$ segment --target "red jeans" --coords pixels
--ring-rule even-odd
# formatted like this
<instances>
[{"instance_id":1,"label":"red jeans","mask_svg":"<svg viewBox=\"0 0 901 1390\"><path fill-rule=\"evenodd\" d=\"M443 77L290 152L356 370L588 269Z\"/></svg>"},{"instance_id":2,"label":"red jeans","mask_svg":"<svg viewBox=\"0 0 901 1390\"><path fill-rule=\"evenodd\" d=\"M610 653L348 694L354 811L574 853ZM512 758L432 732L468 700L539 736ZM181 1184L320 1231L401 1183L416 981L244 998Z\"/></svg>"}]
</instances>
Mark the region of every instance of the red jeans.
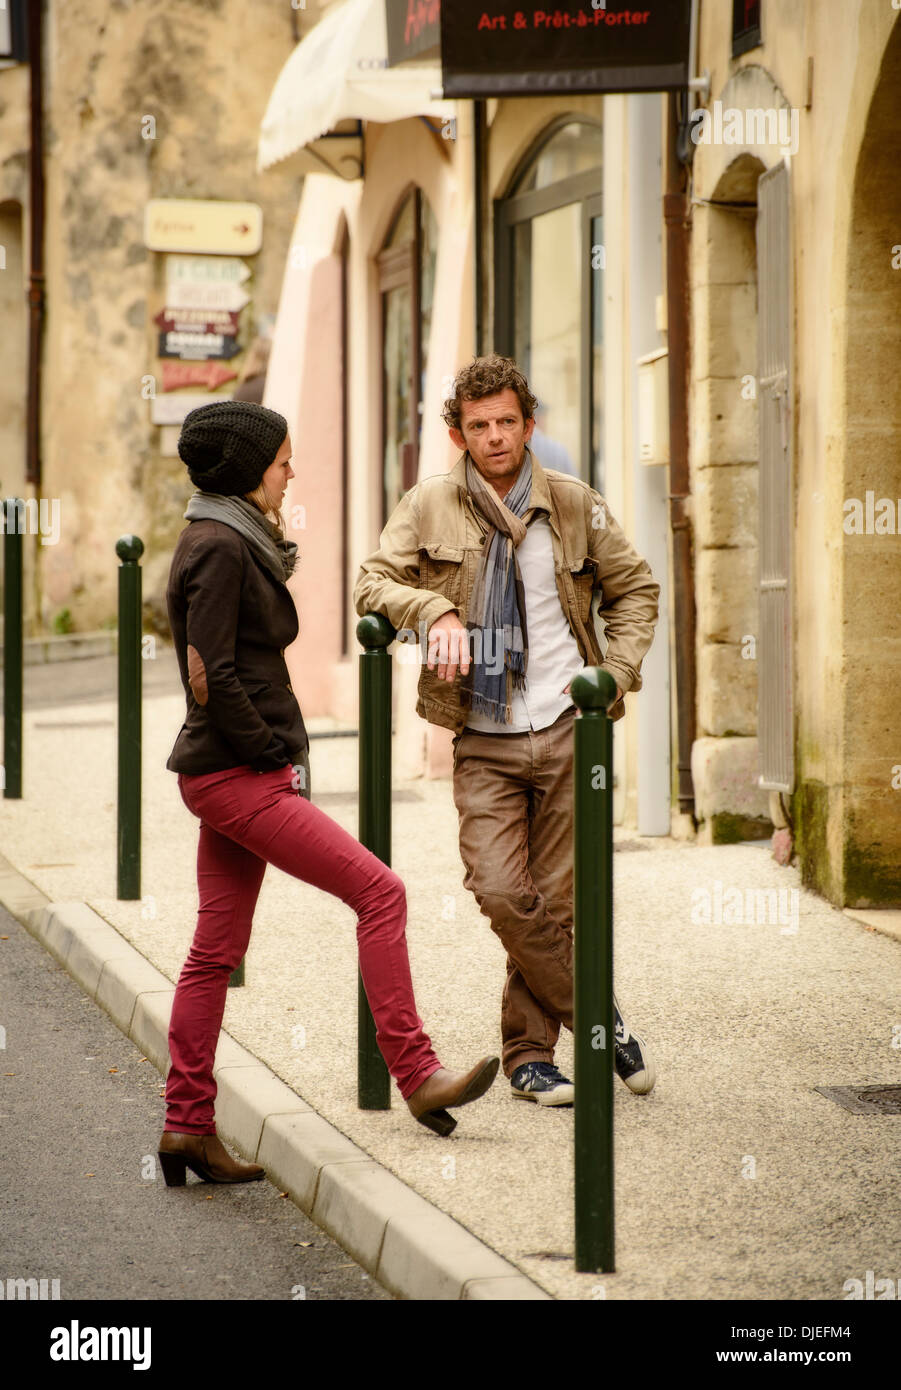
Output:
<instances>
[{"instance_id":1,"label":"red jeans","mask_svg":"<svg viewBox=\"0 0 901 1390\"><path fill-rule=\"evenodd\" d=\"M199 913L194 939L177 984L169 1028L170 1067L166 1089L166 1130L213 1135L216 1088L212 1073L229 977L245 954L250 938L253 914L267 863L340 898L356 912L360 971L375 1022L378 1046L405 1099L441 1065L417 1015L405 939L406 895L401 878L292 786L293 768L258 773L246 766L200 775L178 774L178 785L185 804L201 820L197 867Z\"/></svg>"}]
</instances>

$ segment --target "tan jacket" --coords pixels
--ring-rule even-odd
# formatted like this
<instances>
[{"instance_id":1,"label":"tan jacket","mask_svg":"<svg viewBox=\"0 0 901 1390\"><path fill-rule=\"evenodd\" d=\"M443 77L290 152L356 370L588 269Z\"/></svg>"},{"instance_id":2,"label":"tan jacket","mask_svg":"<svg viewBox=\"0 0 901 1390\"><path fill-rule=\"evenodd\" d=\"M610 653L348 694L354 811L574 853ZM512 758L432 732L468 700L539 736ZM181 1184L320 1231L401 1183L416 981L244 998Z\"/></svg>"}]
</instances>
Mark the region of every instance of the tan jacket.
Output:
<instances>
[{"instance_id":1,"label":"tan jacket","mask_svg":"<svg viewBox=\"0 0 901 1390\"><path fill-rule=\"evenodd\" d=\"M408 640L418 640L423 650L416 711L431 723L461 731L469 714L461 702L459 670L452 684L442 680L426 666L428 629L443 614L454 610L464 624L487 525L474 508L465 483L465 454L449 473L425 478L404 495L382 531L379 548L361 565L354 591L356 613L379 612ZM552 535L557 587L562 608L586 665L597 665L610 672L623 692L641 689L640 664L651 644L658 611L659 588L647 564L631 546L600 494L576 477L541 467L534 455L530 505L546 510ZM601 590L600 612L606 628L607 654L601 652L590 608L594 591ZM624 714L623 700L611 709L613 719Z\"/></svg>"}]
</instances>

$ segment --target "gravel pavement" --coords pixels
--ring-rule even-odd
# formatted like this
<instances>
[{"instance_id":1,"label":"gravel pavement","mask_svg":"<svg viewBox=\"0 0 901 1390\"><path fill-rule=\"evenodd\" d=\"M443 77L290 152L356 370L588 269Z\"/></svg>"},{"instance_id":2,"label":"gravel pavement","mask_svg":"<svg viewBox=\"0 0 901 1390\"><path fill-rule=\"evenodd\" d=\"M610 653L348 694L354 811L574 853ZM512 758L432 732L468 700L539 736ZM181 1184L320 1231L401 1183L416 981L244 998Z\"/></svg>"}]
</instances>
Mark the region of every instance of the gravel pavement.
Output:
<instances>
[{"instance_id":1,"label":"gravel pavement","mask_svg":"<svg viewBox=\"0 0 901 1390\"><path fill-rule=\"evenodd\" d=\"M901 1084L900 945L801 889L796 870L777 866L764 846L697 847L619 833L615 867L617 994L628 1018L655 1046L659 1082L650 1097L635 1097L615 1082L617 1273L600 1276L573 1272L572 1110L545 1110L513 1100L502 1076L485 1099L462 1112L453 1138L440 1140L413 1123L395 1088L391 1112L360 1112L356 1105L356 957L353 913L345 905L269 867L259 899L244 988L229 991L224 1026L338 1129L556 1297L567 1299L843 1299L845 1280L901 1276L897 1261L901 1230L897 1185L899 1116L852 1114L817 1092L817 1085ZM174 982L194 926L197 826L164 765L185 710L161 666L144 702L143 900L133 904L115 900L116 711L113 697L92 700L89 681L76 703L30 708L25 719L24 800L0 802L0 847L13 864L53 900L81 899L108 920ZM444 1065L460 1069L499 1047L499 1006L505 954L463 884L449 780L395 782L393 862L408 888L408 939L419 1010ZM351 738L321 738L311 744L313 800L354 834L357 828L357 742ZM571 1035L563 1033L556 1058L563 1071L572 1067ZM768 904L745 891L776 889Z\"/></svg>"}]
</instances>

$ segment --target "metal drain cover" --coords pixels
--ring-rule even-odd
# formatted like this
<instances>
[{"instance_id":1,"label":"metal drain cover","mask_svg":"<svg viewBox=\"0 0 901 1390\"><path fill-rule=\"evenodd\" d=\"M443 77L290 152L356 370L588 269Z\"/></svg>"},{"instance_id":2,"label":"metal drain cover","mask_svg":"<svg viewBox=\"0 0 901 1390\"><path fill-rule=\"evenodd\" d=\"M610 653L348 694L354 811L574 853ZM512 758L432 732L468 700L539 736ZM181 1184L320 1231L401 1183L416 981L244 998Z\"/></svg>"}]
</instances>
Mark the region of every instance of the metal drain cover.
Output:
<instances>
[{"instance_id":1,"label":"metal drain cover","mask_svg":"<svg viewBox=\"0 0 901 1390\"><path fill-rule=\"evenodd\" d=\"M887 1115L901 1115L901 1085L871 1085L862 1087L848 1086L831 1087L827 1086L818 1086L813 1089L851 1112L871 1116L880 1114Z\"/></svg>"}]
</instances>

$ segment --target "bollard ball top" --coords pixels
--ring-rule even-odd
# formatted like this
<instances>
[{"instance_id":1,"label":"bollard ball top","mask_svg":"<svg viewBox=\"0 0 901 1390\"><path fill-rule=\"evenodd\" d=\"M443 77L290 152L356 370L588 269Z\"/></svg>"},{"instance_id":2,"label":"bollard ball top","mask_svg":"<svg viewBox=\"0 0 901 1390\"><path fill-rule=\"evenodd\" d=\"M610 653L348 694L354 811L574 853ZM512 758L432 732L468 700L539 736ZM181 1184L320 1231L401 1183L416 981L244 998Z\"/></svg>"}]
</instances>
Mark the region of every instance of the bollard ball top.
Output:
<instances>
[{"instance_id":1,"label":"bollard ball top","mask_svg":"<svg viewBox=\"0 0 901 1390\"><path fill-rule=\"evenodd\" d=\"M362 646L367 649L377 649L386 648L395 639L396 633L394 628L385 616L370 611L362 617L357 624L356 633L357 639Z\"/></svg>"},{"instance_id":2,"label":"bollard ball top","mask_svg":"<svg viewBox=\"0 0 901 1390\"><path fill-rule=\"evenodd\" d=\"M606 712L616 701L616 682L611 674L599 667L588 667L575 676L571 682L570 691L574 702L580 710L602 710Z\"/></svg>"},{"instance_id":3,"label":"bollard ball top","mask_svg":"<svg viewBox=\"0 0 901 1390\"><path fill-rule=\"evenodd\" d=\"M115 547L117 556L124 561L137 561L144 552L144 545L141 539L135 535L126 535L119 538Z\"/></svg>"}]
</instances>

